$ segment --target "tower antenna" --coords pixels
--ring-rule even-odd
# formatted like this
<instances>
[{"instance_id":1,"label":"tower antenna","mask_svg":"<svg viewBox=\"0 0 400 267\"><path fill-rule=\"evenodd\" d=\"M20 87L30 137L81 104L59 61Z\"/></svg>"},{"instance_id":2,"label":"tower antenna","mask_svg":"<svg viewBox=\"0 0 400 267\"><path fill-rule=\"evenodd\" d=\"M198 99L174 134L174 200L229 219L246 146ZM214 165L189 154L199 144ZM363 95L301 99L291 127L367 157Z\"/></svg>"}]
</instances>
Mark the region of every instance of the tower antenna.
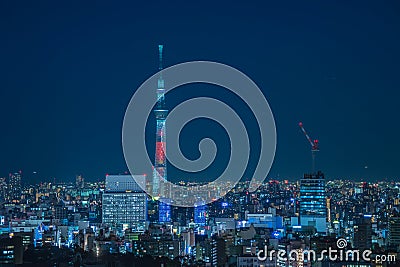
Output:
<instances>
[{"instance_id":1,"label":"tower antenna","mask_svg":"<svg viewBox=\"0 0 400 267\"><path fill-rule=\"evenodd\" d=\"M159 45L159 70L162 70L163 68L162 62L163 58L163 45Z\"/></svg>"}]
</instances>

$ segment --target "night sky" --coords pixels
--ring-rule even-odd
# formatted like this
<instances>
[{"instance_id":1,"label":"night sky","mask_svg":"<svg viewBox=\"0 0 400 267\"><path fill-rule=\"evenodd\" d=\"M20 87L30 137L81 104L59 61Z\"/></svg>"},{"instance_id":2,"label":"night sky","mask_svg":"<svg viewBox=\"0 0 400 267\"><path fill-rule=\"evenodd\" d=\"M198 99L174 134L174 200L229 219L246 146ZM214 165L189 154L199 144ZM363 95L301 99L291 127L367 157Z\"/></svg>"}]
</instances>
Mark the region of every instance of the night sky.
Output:
<instances>
[{"instance_id":1,"label":"night sky","mask_svg":"<svg viewBox=\"0 0 400 267\"><path fill-rule=\"evenodd\" d=\"M0 177L17 170L23 170L26 182L57 180L73 180L76 174L82 174L89 180L104 179L104 174L123 172L127 169L122 155L121 138L122 122L126 106L135 90L142 82L157 71L158 63L157 44L165 44L165 66L192 60L210 60L230 65L244 72L260 86L269 102L276 120L278 141L276 158L269 178L297 179L311 168L310 146L297 125L301 120L312 137L320 140L320 150L316 165L325 172L328 178L361 178L376 181L386 179L398 180L400 141L399 108L400 90L400 4L396 1L260 1L264 4L250 4L244 1L185 1L180 3L168 1L137 4L133 1L115 4L101 1L0 1ZM197 144L193 142L205 135L224 137L223 131L211 122L199 121L183 132L182 143L188 157L196 158ZM224 99L217 87L193 86L167 97L168 107L172 107L182 99L209 94ZM199 176L211 176L224 166L226 141L221 140L221 151L213 170ZM169 178L179 180L183 174L170 168ZM224 100L236 102L228 94ZM29 174L38 171L36 178ZM251 176L251 162L247 176Z\"/></svg>"}]
</instances>

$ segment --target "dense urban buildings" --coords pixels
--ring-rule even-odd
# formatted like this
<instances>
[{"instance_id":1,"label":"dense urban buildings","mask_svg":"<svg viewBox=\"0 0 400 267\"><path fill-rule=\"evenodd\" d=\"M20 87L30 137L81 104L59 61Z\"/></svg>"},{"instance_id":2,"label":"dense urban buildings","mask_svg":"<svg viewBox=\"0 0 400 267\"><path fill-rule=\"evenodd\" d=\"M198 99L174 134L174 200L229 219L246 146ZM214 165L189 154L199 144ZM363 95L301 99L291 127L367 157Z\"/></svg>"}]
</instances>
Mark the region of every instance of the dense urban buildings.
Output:
<instances>
[{"instance_id":1,"label":"dense urban buildings","mask_svg":"<svg viewBox=\"0 0 400 267\"><path fill-rule=\"evenodd\" d=\"M384 182L370 183L341 180L330 181L324 178L325 186L321 187L304 179L321 180L324 176L319 172L297 180L268 180L255 192L248 192L249 182L241 182L224 197L210 204L189 208L172 208L170 222L161 222L157 213L160 202L145 194L136 181L145 181L145 176L117 175L108 175L99 182L84 182L84 186L74 183L58 183L26 184L22 186L21 201L17 203L9 200L2 200L0 211L0 263L5 266L23 262L27 266L35 266L40 260L46 265L66 263L107 265L116 264L123 266L128 259L139 264L147 262L149 266L160 266L166 264L173 266L238 266L398 266L394 260L381 262L351 261L330 262L326 259L310 261L305 257L294 260L283 260L276 255L263 261L258 258L258 253L266 247L270 250L303 251L312 249L319 253L325 249L336 249L339 238L347 241L347 249L371 250L373 255L383 255L395 258L400 250L400 222L399 218L400 200L400 184L395 182ZM314 198L315 190L322 190L329 202L330 221L325 217L325 231L318 231L319 225L310 220L302 224L301 216L305 214L301 209L316 211L312 216L323 215L324 204L316 198L310 207L310 199L300 195L310 189ZM307 205L301 205L304 198ZM156 207L148 208L150 204Z\"/></svg>"}]
</instances>

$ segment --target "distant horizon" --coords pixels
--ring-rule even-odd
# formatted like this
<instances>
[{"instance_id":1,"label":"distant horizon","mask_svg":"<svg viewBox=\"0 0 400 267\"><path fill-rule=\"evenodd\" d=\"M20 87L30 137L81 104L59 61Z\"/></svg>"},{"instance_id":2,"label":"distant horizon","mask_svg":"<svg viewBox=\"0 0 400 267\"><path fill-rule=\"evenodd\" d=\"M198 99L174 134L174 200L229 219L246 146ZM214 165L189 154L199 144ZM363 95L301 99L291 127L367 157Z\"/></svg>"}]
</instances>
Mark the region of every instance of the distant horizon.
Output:
<instances>
[{"instance_id":1,"label":"distant horizon","mask_svg":"<svg viewBox=\"0 0 400 267\"><path fill-rule=\"evenodd\" d=\"M53 183L55 178L56 183L75 183L76 176L80 175L84 178L85 182L98 182L105 181L106 175L130 175L126 172L113 172L107 173L102 176L98 178L88 177L81 173L80 174L72 175L67 178L52 177L46 179L40 178L41 180L37 181L27 182L26 178L30 176L25 175L22 169L22 183L31 185L34 184L39 184L42 182ZM344 178L342 177L333 178L327 177L325 173L322 171L324 173L326 181L343 181L366 182L370 183L389 182L400 182L400 178L386 178L368 179L364 179L360 177L353 178L349 177ZM274 180L282 182L286 180L293 182L298 181L302 178L304 174L310 174L313 172L305 172L297 178L289 178L271 177L267 177L264 181L265 184L269 181ZM181 182L198 183L206 183L212 180L196 180L194 179L190 180L181 178L183 179L172 179L172 182L177 183ZM9 174L15 173L15 171L5 175L0 175L0 178L6 178L7 180ZM246 182L250 181L250 178L240 180L240 182ZM38 175L38 173L34 174L31 175ZM132 175L137 175L136 173Z\"/></svg>"}]
</instances>

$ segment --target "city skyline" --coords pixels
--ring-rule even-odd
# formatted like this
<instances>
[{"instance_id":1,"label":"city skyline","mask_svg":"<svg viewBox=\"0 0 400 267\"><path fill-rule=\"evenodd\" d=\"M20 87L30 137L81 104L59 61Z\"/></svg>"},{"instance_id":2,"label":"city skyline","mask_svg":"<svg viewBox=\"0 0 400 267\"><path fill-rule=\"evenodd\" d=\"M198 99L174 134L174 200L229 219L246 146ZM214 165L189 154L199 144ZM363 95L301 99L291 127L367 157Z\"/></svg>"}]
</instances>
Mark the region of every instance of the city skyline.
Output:
<instances>
[{"instance_id":1,"label":"city skyline","mask_svg":"<svg viewBox=\"0 0 400 267\"><path fill-rule=\"evenodd\" d=\"M58 2L47 1L0 2L0 248L0 266L37 267L96 266L227 267L400 267L400 185L398 163L400 125L398 121L400 42L400 2L263 1L255 2L216 1L212 2L130 2L82 1Z\"/></svg>"},{"instance_id":2,"label":"city skyline","mask_svg":"<svg viewBox=\"0 0 400 267\"><path fill-rule=\"evenodd\" d=\"M269 177L277 179L299 179L310 170L311 162L310 149L297 125L300 120L305 123L310 135L321 140L321 150L317 157L317 169L323 170L327 178L350 178L376 181L386 178L393 180L398 179L396 155L400 145L396 138L400 132L396 114L399 82L396 78L400 41L397 34L400 21L396 13L398 3L305 4L292 3L292 9L287 9L285 4L271 3L244 7L221 2L210 8L192 3L186 6L188 12L176 11L174 6L163 4L157 10L146 4L111 8L101 3L93 7L86 3L75 5L52 4L40 6L32 3L19 7L12 3L2 3L1 32L5 41L0 45L2 58L0 84L2 135L0 143L3 152L0 156L0 176L6 177L9 172L23 170L26 178L34 171L43 179L73 180L77 173L93 180L102 179L107 172L122 173L126 170L121 147L121 127L125 108L134 91L144 80L157 71L157 56L153 51L159 43L164 43L169 52L166 58L167 66L190 60L211 60L231 65L243 71L259 85L271 105L277 124L278 141L276 158ZM199 121L183 140L189 157L196 158L196 145L190 138L204 123L212 136L222 131L214 126ZM230 102L241 110L240 104L232 97L224 97L224 92L216 92L214 87L198 86L200 94L211 95ZM168 108L172 108L183 99L194 97L194 85L183 94L168 96ZM224 163L222 158L210 173L198 174L207 178L219 173ZM169 177L173 180L187 179L184 174L169 168ZM154 127L150 124L149 141L154 142ZM222 153L226 152L224 140L221 144ZM246 176L251 177L252 164ZM149 142L151 158L154 150ZM187 177L192 181L200 177ZM208 20L202 20L206 13Z\"/></svg>"},{"instance_id":3,"label":"city skyline","mask_svg":"<svg viewBox=\"0 0 400 267\"><path fill-rule=\"evenodd\" d=\"M172 207L171 222L159 221L160 202L145 194L139 185L146 183L146 176L108 175L103 181L90 183L80 176L76 176L76 183L64 184L41 183L18 189L18 194L14 194L12 189L20 182L12 177L7 181L0 179L1 188L0 195L0 264L28 266L81 266L85 264L96 264L102 266L119 263L123 266L131 266L133 262L139 265L154 266L206 266L272 267L281 266L325 267L330 266L353 266L359 263L367 267L382 267L397 266L400 243L400 182L392 183L383 182L373 183L346 181L325 182L324 174L320 172L316 174L305 174L301 181L270 181L262 185L255 192L249 192L250 183L239 183L222 198L202 207ZM290 259L274 254L277 250L288 255L295 250L305 252ZM334 249L333 255L322 257L329 248ZM306 259L311 250L320 256ZM355 251L361 251L363 256L354 258ZM339 260L334 255L342 255L337 249L345 252ZM269 255L267 259L262 257L263 251Z\"/></svg>"}]
</instances>

